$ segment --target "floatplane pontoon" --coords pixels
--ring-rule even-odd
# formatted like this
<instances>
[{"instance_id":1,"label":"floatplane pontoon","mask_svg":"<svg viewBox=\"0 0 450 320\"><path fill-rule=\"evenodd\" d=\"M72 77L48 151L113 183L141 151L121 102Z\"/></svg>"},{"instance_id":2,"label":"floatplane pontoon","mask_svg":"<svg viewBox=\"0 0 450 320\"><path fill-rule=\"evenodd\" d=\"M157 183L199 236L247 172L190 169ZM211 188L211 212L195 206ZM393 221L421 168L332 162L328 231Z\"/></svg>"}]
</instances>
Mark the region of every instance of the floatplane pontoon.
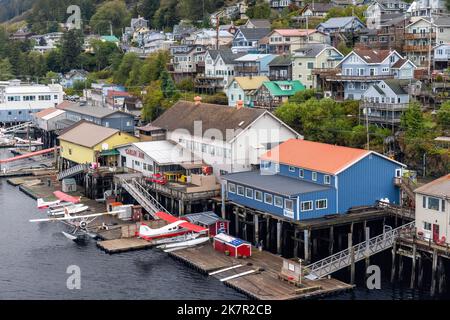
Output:
<instances>
[{"instance_id":1,"label":"floatplane pontoon","mask_svg":"<svg viewBox=\"0 0 450 320\"><path fill-rule=\"evenodd\" d=\"M208 229L202 227L191 223L185 220L179 219L165 212L157 212L155 215L159 218L168 222L169 224L160 228L153 229L145 224L141 224L137 236L146 240L161 245L157 248L163 249L176 248L183 248L196 245L208 241L207 232L208 234Z\"/></svg>"},{"instance_id":2,"label":"floatplane pontoon","mask_svg":"<svg viewBox=\"0 0 450 320\"><path fill-rule=\"evenodd\" d=\"M63 216L61 217L52 216L52 217L40 219L32 219L28 221L33 222L62 222L71 227L72 229L69 233L63 231L62 234L67 238L74 241L78 241L85 240L89 237L91 238L95 238L97 234L92 233L89 225L96 219L101 216L110 215L115 215L123 211L121 210L102 213L98 213L85 215L74 215L69 212L68 207L64 208Z\"/></svg>"}]
</instances>

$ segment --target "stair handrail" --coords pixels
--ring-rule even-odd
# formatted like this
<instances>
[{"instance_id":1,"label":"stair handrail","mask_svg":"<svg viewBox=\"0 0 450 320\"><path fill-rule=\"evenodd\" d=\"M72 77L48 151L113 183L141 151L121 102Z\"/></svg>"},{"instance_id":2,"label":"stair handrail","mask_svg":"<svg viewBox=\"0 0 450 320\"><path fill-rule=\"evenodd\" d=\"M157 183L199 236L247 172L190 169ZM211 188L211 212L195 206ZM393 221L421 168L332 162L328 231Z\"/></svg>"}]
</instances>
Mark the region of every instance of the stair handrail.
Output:
<instances>
[{"instance_id":1,"label":"stair handrail","mask_svg":"<svg viewBox=\"0 0 450 320\"><path fill-rule=\"evenodd\" d=\"M411 229L415 226L415 221L403 225L394 229L388 231L362 242L357 244L350 248L348 248L309 265L305 266L304 270L320 278L336 271L344 267L349 265L349 261L345 262L345 260L350 259L351 251L352 248L355 256L355 262L362 259L371 252L376 253L392 246L394 239L399 236L402 231ZM334 270L329 270L322 274L317 271L324 270L328 267L330 267L338 262L338 268ZM380 250L378 249L382 243L389 243L389 246L385 246ZM340 267L344 261L344 266Z\"/></svg>"}]
</instances>

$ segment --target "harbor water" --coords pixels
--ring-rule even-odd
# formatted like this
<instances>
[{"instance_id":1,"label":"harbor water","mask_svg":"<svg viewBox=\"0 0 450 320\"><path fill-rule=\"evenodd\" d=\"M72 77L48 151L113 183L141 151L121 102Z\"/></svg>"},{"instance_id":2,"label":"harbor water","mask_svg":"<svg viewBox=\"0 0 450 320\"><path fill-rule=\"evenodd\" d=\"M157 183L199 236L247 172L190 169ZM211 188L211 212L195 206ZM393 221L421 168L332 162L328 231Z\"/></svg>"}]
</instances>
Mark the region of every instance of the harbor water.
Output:
<instances>
[{"instance_id":1,"label":"harbor water","mask_svg":"<svg viewBox=\"0 0 450 320\"><path fill-rule=\"evenodd\" d=\"M212 299L216 300L247 299L243 295L224 285L215 279L204 276L180 262L157 250L136 251L113 255L109 255L98 249L93 240L84 244L77 244L64 237L61 232L66 228L58 223L29 223L29 219L43 217L44 213L36 208L37 202L7 183L5 179L0 179L0 299L177 299ZM364 272L361 268L364 263L357 263L357 287L354 291L332 296L326 299L428 299L430 295L425 291L407 289L409 278L405 280L405 284L391 285L388 277L390 272L389 251L372 259L373 264L379 264L382 271L381 290L368 290L365 285ZM81 290L67 288L68 266L79 266L81 273ZM348 281L348 270L343 270L336 275L341 280ZM10 156L6 150L0 150L0 157Z\"/></svg>"}]
</instances>

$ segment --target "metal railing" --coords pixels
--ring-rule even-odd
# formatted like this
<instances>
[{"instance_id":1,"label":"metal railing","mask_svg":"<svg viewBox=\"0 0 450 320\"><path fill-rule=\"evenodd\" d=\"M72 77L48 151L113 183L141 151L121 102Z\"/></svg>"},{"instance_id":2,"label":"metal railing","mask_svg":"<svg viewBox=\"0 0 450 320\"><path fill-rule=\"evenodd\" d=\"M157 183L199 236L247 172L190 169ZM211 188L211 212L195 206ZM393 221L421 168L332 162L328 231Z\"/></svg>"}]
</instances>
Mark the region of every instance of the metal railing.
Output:
<instances>
[{"instance_id":1,"label":"metal railing","mask_svg":"<svg viewBox=\"0 0 450 320\"><path fill-rule=\"evenodd\" d=\"M72 177L88 170L88 165L86 164L79 164L75 166L74 166L63 171L57 174L57 179L59 180L63 180L61 179Z\"/></svg>"},{"instance_id":2,"label":"metal railing","mask_svg":"<svg viewBox=\"0 0 450 320\"><path fill-rule=\"evenodd\" d=\"M135 179L132 179L131 182L121 179L121 184L124 189L141 205L154 219L159 219L154 213L161 212L169 213L141 184Z\"/></svg>"},{"instance_id":3,"label":"metal railing","mask_svg":"<svg viewBox=\"0 0 450 320\"><path fill-rule=\"evenodd\" d=\"M7 134L7 133L11 133L19 130L27 128L29 125L30 127L34 124L31 122L26 122L13 126L9 127L1 130L1 132Z\"/></svg>"},{"instance_id":4,"label":"metal railing","mask_svg":"<svg viewBox=\"0 0 450 320\"><path fill-rule=\"evenodd\" d=\"M397 237L398 237L403 233L409 233L415 227L415 222L413 221L397 228L386 231L379 235L361 243L330 256L326 258L311 264L305 267L305 273L308 273L307 278L310 279L319 279L351 265L352 261L357 262L387 249L392 247Z\"/></svg>"}]
</instances>

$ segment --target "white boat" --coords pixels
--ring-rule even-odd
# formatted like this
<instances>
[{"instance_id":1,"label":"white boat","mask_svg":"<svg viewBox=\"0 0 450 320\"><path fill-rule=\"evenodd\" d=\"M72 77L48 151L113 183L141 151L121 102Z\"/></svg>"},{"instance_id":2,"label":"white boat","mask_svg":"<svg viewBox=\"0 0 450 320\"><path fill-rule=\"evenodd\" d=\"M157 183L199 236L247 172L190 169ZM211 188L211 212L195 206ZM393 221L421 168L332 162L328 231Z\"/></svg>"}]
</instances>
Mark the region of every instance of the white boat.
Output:
<instances>
[{"instance_id":1,"label":"white boat","mask_svg":"<svg viewBox=\"0 0 450 320\"><path fill-rule=\"evenodd\" d=\"M195 239L179 242L168 244L161 245L157 247L157 248L165 250L166 249L171 249L179 247L189 247L197 245L209 241L209 238L207 237L200 237L202 238Z\"/></svg>"}]
</instances>

